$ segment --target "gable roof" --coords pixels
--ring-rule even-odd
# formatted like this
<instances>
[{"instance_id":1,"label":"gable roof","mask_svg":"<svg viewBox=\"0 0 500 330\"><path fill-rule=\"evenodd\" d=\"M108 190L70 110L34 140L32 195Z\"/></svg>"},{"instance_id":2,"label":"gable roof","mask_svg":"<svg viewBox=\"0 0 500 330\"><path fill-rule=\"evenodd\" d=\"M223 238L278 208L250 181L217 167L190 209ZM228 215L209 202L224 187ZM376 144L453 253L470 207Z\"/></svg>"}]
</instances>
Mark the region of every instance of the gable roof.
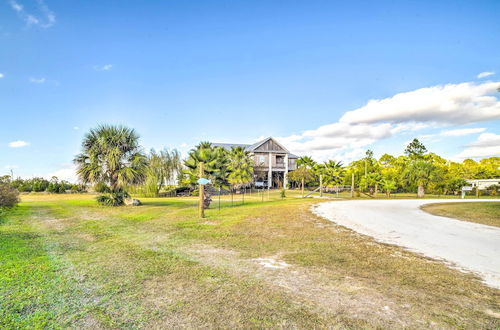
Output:
<instances>
[{"instance_id":1,"label":"gable roof","mask_svg":"<svg viewBox=\"0 0 500 330\"><path fill-rule=\"evenodd\" d=\"M267 142L271 140L272 141L280 147L287 153L289 153L289 152L286 148L273 138L272 137L268 137L268 138L262 140L250 146L251 150L255 150ZM280 151L282 150L270 150L266 152ZM262 151L264 150L259 150L259 152ZM263 151L265 152L267 151Z\"/></svg>"},{"instance_id":2,"label":"gable roof","mask_svg":"<svg viewBox=\"0 0 500 330\"><path fill-rule=\"evenodd\" d=\"M248 151L267 152L284 152L289 154L289 158L298 158L298 156L291 154L290 153L285 147L273 138L271 137L267 137L269 138L264 139L253 144L241 144L219 143L212 143L212 146L217 147L221 147L227 150L231 150L233 148L237 147L241 147ZM284 150L255 150L264 144L269 141L270 140L271 140L277 145L283 149Z\"/></svg>"}]
</instances>

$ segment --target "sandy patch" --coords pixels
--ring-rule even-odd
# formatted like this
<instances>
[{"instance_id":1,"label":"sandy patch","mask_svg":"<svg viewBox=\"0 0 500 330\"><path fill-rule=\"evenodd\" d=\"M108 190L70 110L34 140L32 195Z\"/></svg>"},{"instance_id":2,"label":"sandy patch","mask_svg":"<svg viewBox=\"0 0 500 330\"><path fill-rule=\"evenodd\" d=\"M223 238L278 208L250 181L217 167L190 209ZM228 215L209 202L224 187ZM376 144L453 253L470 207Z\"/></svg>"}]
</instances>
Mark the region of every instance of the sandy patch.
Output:
<instances>
[{"instance_id":1,"label":"sandy patch","mask_svg":"<svg viewBox=\"0 0 500 330\"><path fill-rule=\"evenodd\" d=\"M263 257L250 259L241 258L238 252L204 245L196 245L183 251L201 263L221 268L238 276L248 276L262 280L276 290L283 290L294 297L294 301L311 306L315 310L337 314L346 314L354 318L364 319L376 325L375 320L381 320L380 325L390 323L396 327L417 326L424 326L423 322L412 314L409 305L401 306L376 291L351 278L332 279L327 270L316 268L307 268L290 264L282 260L282 256Z\"/></svg>"},{"instance_id":2,"label":"sandy patch","mask_svg":"<svg viewBox=\"0 0 500 330\"><path fill-rule=\"evenodd\" d=\"M285 262L280 260L276 260L273 258L258 258L254 259L251 259L266 268L277 269L283 269L289 267L290 265Z\"/></svg>"}]
</instances>

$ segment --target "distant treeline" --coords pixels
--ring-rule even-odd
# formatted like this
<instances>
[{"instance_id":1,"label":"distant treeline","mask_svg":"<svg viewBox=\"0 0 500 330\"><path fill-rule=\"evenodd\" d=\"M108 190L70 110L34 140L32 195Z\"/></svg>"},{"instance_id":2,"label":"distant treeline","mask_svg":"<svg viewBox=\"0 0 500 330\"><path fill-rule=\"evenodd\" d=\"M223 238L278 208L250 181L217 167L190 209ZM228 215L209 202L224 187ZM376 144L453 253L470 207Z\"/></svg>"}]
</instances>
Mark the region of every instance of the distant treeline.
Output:
<instances>
[{"instance_id":1,"label":"distant treeline","mask_svg":"<svg viewBox=\"0 0 500 330\"><path fill-rule=\"evenodd\" d=\"M54 176L49 180L40 177L36 177L28 179L16 178L18 179L12 179L11 176L2 176L0 179L0 183L8 183L12 187L16 189L20 192L37 192L60 193L77 193L86 191L86 186L79 184L73 184L69 182L64 180L60 180Z\"/></svg>"},{"instance_id":2,"label":"distant treeline","mask_svg":"<svg viewBox=\"0 0 500 330\"><path fill-rule=\"evenodd\" d=\"M302 157L297 161L298 169L289 174L289 181L296 186L302 183L310 187L318 187L320 175L323 175L323 186L348 185L354 184L357 190L375 195L379 192L383 192L387 194L405 192L417 192L420 197L426 192L437 194L459 194L463 186L468 186L467 180L500 178L500 157L485 158L478 161L466 159L461 162L455 162L447 160L432 152L428 152L426 148L418 139L414 139L406 148L404 155L396 156L385 154L378 159L375 158L372 151L368 150L363 158L353 161L347 166L330 161L322 163L317 163L310 157ZM481 192L481 194L496 195L500 187L492 184L488 189Z\"/></svg>"}]
</instances>

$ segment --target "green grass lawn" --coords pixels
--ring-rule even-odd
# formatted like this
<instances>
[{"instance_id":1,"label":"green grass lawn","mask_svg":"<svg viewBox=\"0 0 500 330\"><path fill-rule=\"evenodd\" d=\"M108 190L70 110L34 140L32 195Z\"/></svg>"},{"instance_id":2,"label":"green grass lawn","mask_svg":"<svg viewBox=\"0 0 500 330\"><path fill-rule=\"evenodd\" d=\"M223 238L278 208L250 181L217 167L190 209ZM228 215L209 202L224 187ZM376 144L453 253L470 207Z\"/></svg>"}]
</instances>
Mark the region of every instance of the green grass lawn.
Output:
<instances>
[{"instance_id":1,"label":"green grass lawn","mask_svg":"<svg viewBox=\"0 0 500 330\"><path fill-rule=\"evenodd\" d=\"M453 218L466 221L489 225L492 226L500 227L500 203L479 202L467 203L436 203L425 205L421 208L430 213L441 216Z\"/></svg>"},{"instance_id":2,"label":"green grass lawn","mask_svg":"<svg viewBox=\"0 0 500 330\"><path fill-rule=\"evenodd\" d=\"M21 204L0 220L0 328L312 328L498 328L500 308L498 304L499 291L485 286L475 276L450 269L442 264L389 245L381 244L315 216L308 210L318 199L298 199L293 191L283 200L274 191L268 196L254 195L245 197L246 202L243 206L239 195L232 201L225 195L218 211L216 199L204 220L197 218L196 198L143 199L143 206L108 208L98 206L91 195L25 195ZM265 262L275 264L278 268L264 267Z\"/></svg>"}]
</instances>

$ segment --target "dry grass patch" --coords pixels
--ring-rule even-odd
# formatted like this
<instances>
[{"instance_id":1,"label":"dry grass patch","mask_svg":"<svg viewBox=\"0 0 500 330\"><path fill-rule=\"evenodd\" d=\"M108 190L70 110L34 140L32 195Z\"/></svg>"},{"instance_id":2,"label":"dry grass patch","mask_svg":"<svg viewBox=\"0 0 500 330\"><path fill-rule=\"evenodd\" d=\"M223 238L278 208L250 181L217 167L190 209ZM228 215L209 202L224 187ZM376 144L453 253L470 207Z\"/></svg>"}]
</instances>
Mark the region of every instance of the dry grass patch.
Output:
<instances>
[{"instance_id":1,"label":"dry grass patch","mask_svg":"<svg viewBox=\"0 0 500 330\"><path fill-rule=\"evenodd\" d=\"M450 269L442 264L395 247L379 243L313 215L309 209L317 200L289 199L265 203L250 200L247 204L230 207L226 201L221 210L209 209L205 220L199 219L193 199L143 199L144 206L109 208L97 206L91 197L65 196L61 199L46 195L24 197L20 207L25 213L8 217L0 227L1 231L15 236L6 238L1 253L18 263L33 252L24 251L34 238L39 256L30 260L16 273L13 269L16 263L0 263L2 274L19 274L39 266L37 282L22 277L13 283L9 277L0 278L0 285L9 285L8 291L0 291L1 325L11 325L21 319L25 327L132 328L400 328L498 328L498 291L485 286L474 276ZM28 287L39 293L48 301L58 301L56 305L49 303L33 306L28 310L18 309L25 302L15 294ZM15 243L24 246L21 250L8 248ZM49 285L44 282L57 274ZM16 300L20 305L4 303Z\"/></svg>"},{"instance_id":2,"label":"dry grass patch","mask_svg":"<svg viewBox=\"0 0 500 330\"><path fill-rule=\"evenodd\" d=\"M492 203L494 202L473 202L461 203L434 203L421 206L423 210L432 214L456 219L471 222L500 227L500 202Z\"/></svg>"}]
</instances>

